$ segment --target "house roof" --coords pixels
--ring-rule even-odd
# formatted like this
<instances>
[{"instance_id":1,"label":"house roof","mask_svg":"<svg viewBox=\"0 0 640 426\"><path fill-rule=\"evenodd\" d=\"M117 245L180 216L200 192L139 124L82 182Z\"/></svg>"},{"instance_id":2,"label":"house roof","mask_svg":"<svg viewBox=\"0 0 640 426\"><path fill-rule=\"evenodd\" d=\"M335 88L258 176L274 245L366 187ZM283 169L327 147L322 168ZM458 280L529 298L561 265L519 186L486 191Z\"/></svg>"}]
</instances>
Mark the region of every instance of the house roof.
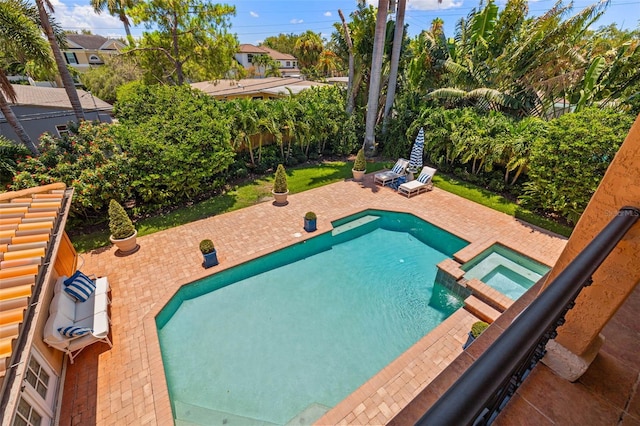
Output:
<instances>
[{"instance_id":1,"label":"house roof","mask_svg":"<svg viewBox=\"0 0 640 426\"><path fill-rule=\"evenodd\" d=\"M296 58L292 55L280 52L265 46L261 46L261 49L265 50L273 59L278 60L296 60Z\"/></svg>"},{"instance_id":2,"label":"house roof","mask_svg":"<svg viewBox=\"0 0 640 426\"><path fill-rule=\"evenodd\" d=\"M288 54L279 52L273 49L269 48L265 46L256 46L249 44L240 44L238 52L241 53L260 54L264 54L269 55L272 59L277 60L298 60L292 55Z\"/></svg>"},{"instance_id":3,"label":"house roof","mask_svg":"<svg viewBox=\"0 0 640 426\"><path fill-rule=\"evenodd\" d=\"M115 42L120 47L126 47L123 43L118 40L105 37L99 35L85 34L67 34L66 38L70 48L80 48L90 50L95 50L106 49L108 45Z\"/></svg>"},{"instance_id":4,"label":"house roof","mask_svg":"<svg viewBox=\"0 0 640 426\"><path fill-rule=\"evenodd\" d=\"M25 85L12 85L17 95L17 99L14 105L27 106L26 105L56 108L73 109L64 88L58 88L44 87ZM80 101L83 109L90 111L101 110L105 110L109 111L113 109L112 105L98 98L83 90L77 90Z\"/></svg>"},{"instance_id":5,"label":"house roof","mask_svg":"<svg viewBox=\"0 0 640 426\"><path fill-rule=\"evenodd\" d=\"M45 260L49 251L53 249L51 242L55 236L56 223L66 214L64 199L68 196L65 183L56 183L19 191L0 193L0 379L6 373L13 348L13 342L22 331L24 318L37 278L45 266Z\"/></svg>"},{"instance_id":6,"label":"house roof","mask_svg":"<svg viewBox=\"0 0 640 426\"><path fill-rule=\"evenodd\" d=\"M228 80L208 81L190 84L191 86L217 98L222 98L240 96L249 96L261 93L276 94L280 93L284 94L288 94L290 88L293 93L297 93L307 88L317 86L326 86L326 84L293 77L268 77L264 78L233 80Z\"/></svg>"}]
</instances>

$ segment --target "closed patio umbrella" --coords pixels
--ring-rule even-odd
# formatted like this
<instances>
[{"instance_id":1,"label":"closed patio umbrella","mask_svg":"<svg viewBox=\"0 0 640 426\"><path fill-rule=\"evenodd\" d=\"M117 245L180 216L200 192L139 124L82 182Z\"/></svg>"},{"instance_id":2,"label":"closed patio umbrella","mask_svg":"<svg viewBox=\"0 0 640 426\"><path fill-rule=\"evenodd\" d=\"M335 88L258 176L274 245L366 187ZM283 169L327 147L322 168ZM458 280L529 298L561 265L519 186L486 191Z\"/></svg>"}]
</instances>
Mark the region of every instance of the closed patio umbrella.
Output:
<instances>
[{"instance_id":1,"label":"closed patio umbrella","mask_svg":"<svg viewBox=\"0 0 640 426\"><path fill-rule=\"evenodd\" d=\"M417 171L421 169L423 165L423 159L424 137L424 131L421 127L415 141L411 152L409 164L409 168L414 171Z\"/></svg>"}]
</instances>

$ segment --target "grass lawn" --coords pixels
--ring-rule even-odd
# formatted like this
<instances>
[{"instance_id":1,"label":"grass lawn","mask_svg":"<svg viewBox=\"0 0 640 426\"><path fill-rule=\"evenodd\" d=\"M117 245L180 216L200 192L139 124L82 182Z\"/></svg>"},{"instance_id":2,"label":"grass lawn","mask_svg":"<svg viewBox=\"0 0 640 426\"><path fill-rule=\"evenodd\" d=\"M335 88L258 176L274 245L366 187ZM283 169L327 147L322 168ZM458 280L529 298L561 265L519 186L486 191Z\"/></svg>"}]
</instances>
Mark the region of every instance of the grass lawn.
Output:
<instances>
[{"instance_id":1,"label":"grass lawn","mask_svg":"<svg viewBox=\"0 0 640 426\"><path fill-rule=\"evenodd\" d=\"M141 220L135 223L140 237L208 217L236 210L256 204L272 196L273 175L241 184L233 187L225 193L202 202L178 209L168 214ZM440 174L434 177L434 184L439 188L483 205L518 218L537 226L565 236L570 235L572 229L537 215L525 209L499 195L460 180ZM350 178L352 163L340 161L287 169L289 191L293 194ZM79 252L86 252L109 244L109 232L107 226L103 231L70 236L75 247ZM367 173L394 166L394 161L367 163Z\"/></svg>"}]
</instances>

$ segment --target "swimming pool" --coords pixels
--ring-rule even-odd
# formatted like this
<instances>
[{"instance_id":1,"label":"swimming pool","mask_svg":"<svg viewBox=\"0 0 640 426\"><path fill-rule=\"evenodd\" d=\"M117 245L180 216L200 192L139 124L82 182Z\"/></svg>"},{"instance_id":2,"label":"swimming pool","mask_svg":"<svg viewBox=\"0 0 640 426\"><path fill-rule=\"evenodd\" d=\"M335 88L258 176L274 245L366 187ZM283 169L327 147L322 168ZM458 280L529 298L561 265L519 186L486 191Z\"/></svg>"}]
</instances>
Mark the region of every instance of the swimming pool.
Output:
<instances>
[{"instance_id":1,"label":"swimming pool","mask_svg":"<svg viewBox=\"0 0 640 426\"><path fill-rule=\"evenodd\" d=\"M367 211L333 223L334 229L311 239L183 287L163 309L156 319L166 377L176 424L310 424L347 396L460 307L463 302L435 283L436 264L466 246L466 242L411 215L377 211Z\"/></svg>"},{"instance_id":2,"label":"swimming pool","mask_svg":"<svg viewBox=\"0 0 640 426\"><path fill-rule=\"evenodd\" d=\"M543 276L550 268L530 258L499 244L494 244L472 259L460 267L465 271L464 278L469 279L476 278L497 290L511 299L516 300Z\"/></svg>"}]
</instances>

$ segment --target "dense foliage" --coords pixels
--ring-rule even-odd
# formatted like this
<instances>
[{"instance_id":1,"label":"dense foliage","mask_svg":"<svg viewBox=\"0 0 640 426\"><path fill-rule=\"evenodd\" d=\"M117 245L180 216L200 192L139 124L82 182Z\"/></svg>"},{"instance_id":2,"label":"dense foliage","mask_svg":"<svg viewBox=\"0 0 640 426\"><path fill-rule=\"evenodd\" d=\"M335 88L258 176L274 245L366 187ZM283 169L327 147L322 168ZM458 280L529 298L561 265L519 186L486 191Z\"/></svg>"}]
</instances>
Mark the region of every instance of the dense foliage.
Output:
<instances>
[{"instance_id":1,"label":"dense foliage","mask_svg":"<svg viewBox=\"0 0 640 426\"><path fill-rule=\"evenodd\" d=\"M3 188L11 182L16 172L18 161L24 161L29 156L30 152L25 146L16 144L0 135L0 187Z\"/></svg>"},{"instance_id":2,"label":"dense foliage","mask_svg":"<svg viewBox=\"0 0 640 426\"><path fill-rule=\"evenodd\" d=\"M234 152L230 143L230 119L212 98L187 86L147 86L136 82L122 88L115 111L120 123L115 129L119 144L130 157L130 189L146 208L161 208L176 201L189 199L217 189L224 183L217 179L234 161Z\"/></svg>"},{"instance_id":3,"label":"dense foliage","mask_svg":"<svg viewBox=\"0 0 640 426\"><path fill-rule=\"evenodd\" d=\"M172 1L167 0L137 1L130 12L136 24L144 23L145 27L153 31L144 33L139 45L131 51L138 55L147 83L168 82L182 85L187 79L198 81L223 77L234 62L233 57L238 45L236 37L228 31L230 17L235 14L235 7L219 3L213 3L207 0Z\"/></svg>"},{"instance_id":4,"label":"dense foliage","mask_svg":"<svg viewBox=\"0 0 640 426\"><path fill-rule=\"evenodd\" d=\"M110 199L125 200L131 195L129 188L130 183L129 160L114 140L114 128L107 124L96 125L85 121L79 128L70 127L70 132L60 139L46 133L40 139L41 156L31 157L25 161L18 163L18 172L11 188L15 190L57 182L63 182L75 190L70 215L87 219L96 216L97 212L106 210Z\"/></svg>"},{"instance_id":5,"label":"dense foliage","mask_svg":"<svg viewBox=\"0 0 640 426\"><path fill-rule=\"evenodd\" d=\"M531 148L529 175L530 181L526 187L526 204L534 208L540 208L558 213L575 223L588 203L632 124L632 118L628 115L612 111L592 108L573 114L566 114L550 122L548 128L548 136L534 141Z\"/></svg>"}]
</instances>

